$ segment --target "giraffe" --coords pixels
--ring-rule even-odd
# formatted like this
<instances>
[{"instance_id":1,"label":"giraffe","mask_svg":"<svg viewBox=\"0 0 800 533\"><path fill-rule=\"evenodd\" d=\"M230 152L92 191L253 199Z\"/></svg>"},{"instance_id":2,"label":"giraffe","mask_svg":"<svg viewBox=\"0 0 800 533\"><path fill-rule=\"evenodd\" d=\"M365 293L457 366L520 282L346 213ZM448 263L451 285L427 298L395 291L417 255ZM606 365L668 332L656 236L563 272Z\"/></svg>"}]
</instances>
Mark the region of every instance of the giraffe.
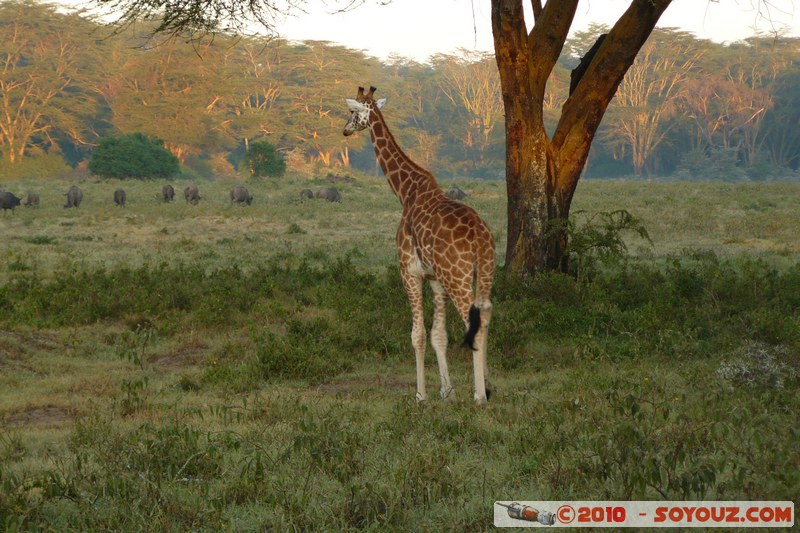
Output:
<instances>
[{"instance_id":1,"label":"giraffe","mask_svg":"<svg viewBox=\"0 0 800 533\"><path fill-rule=\"evenodd\" d=\"M446 401L454 397L446 359L447 337L445 314L447 302L451 300L467 328L463 343L473 350L474 399L479 404L485 403L490 395L486 357L488 328L492 311L490 296L495 265L495 248L492 234L487 225L473 209L447 197L441 190L432 174L411 160L398 145L388 127L380 110L387 99L374 100L375 86L365 93L363 87L359 87L356 99L345 99L352 115L344 128L345 137L368 127L377 159L390 186L402 205L402 215L396 238L402 281L412 309L412 326L411 337L416 359L417 402L427 401L424 364L426 337L423 312L423 282L428 279L433 293L434 313L430 336L437 360L441 382L440 397Z\"/></svg>"}]
</instances>

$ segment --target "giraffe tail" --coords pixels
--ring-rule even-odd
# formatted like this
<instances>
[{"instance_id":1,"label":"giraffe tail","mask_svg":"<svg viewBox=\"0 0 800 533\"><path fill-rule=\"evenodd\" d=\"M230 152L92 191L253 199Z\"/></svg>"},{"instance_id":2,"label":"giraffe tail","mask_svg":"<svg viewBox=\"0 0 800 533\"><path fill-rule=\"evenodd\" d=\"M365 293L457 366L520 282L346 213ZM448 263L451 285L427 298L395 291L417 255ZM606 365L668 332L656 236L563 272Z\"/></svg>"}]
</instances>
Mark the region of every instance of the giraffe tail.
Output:
<instances>
[{"instance_id":1,"label":"giraffe tail","mask_svg":"<svg viewBox=\"0 0 800 533\"><path fill-rule=\"evenodd\" d=\"M493 239L486 229L487 235L486 241L490 244L477 253L476 262L473 267L473 273L475 285L475 298L469 309L467 320L467 330L462 344L474 351L478 350L475 345L476 336L482 327L487 327L491 319L492 307L489 297L493 281L495 260ZM481 342L485 342L485 336Z\"/></svg>"},{"instance_id":2,"label":"giraffe tail","mask_svg":"<svg viewBox=\"0 0 800 533\"><path fill-rule=\"evenodd\" d=\"M480 328L481 323L480 310L474 303L470 308L468 318L469 325L463 340L462 346L468 347L475 352L476 348L474 345L475 336Z\"/></svg>"}]
</instances>

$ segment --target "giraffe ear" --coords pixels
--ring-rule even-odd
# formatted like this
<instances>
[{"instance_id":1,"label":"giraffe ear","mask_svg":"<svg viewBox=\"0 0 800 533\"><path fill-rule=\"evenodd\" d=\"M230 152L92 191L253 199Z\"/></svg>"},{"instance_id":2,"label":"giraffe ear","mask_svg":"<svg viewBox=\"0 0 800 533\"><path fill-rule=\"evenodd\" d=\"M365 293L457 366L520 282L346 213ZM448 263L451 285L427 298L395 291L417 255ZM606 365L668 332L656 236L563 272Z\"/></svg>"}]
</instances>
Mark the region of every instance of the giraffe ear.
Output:
<instances>
[{"instance_id":1,"label":"giraffe ear","mask_svg":"<svg viewBox=\"0 0 800 533\"><path fill-rule=\"evenodd\" d=\"M345 99L349 109L352 112L357 112L364 111L367 107L362 103L358 102L357 100L351 99Z\"/></svg>"},{"instance_id":2,"label":"giraffe ear","mask_svg":"<svg viewBox=\"0 0 800 533\"><path fill-rule=\"evenodd\" d=\"M377 99L376 104L377 108L380 109L384 106L387 100L386 98L382 98L378 100Z\"/></svg>"}]
</instances>

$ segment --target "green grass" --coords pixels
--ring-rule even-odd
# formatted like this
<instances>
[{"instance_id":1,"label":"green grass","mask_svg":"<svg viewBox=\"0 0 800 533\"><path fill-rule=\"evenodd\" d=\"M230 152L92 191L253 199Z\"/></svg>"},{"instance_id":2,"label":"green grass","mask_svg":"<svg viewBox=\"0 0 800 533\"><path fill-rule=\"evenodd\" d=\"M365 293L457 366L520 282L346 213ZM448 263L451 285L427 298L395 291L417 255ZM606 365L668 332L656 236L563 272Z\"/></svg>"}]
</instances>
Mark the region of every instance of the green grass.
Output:
<instances>
[{"instance_id":1,"label":"green grass","mask_svg":"<svg viewBox=\"0 0 800 533\"><path fill-rule=\"evenodd\" d=\"M266 179L246 185L255 198L252 207L231 206L228 192L237 182L219 181L197 181L203 198L197 206L186 205L181 196L184 181L174 181L179 196L174 204L165 205L158 202L162 182L104 180L79 182L85 197L80 209L63 209L64 193L71 183L64 181L29 181L4 183L4 188L23 196L31 189L41 193L41 209L19 209L0 218L0 228L10 251L1 261L18 259L35 265L38 272L46 277L70 262L82 266L185 264L198 263L208 268L220 268L235 262L248 269L282 253L300 256L320 252L336 255L357 249L356 265L375 272L395 262L394 237L401 207L383 180L365 178L351 184L336 184L343 196L342 204L299 200L299 190L308 187L314 189L331 184L321 180L289 178L278 180ZM795 199L800 191L797 184L674 183L626 181L584 181L578 187L573 207L580 221L595 213L626 209L643 222L654 243L652 249L631 236L630 249L636 255L662 256L688 248L710 250L721 256L745 254L769 257L790 264L800 259L800 230ZM496 237L499 260L502 264L505 251L505 186L497 181L448 180L442 183L444 189L456 184L471 195L466 202L476 208L486 219ZM128 207L113 206L113 191L121 186L128 192ZM0 262L0 282L10 275Z\"/></svg>"},{"instance_id":2,"label":"green grass","mask_svg":"<svg viewBox=\"0 0 800 533\"><path fill-rule=\"evenodd\" d=\"M525 284L497 272L488 360L495 394L487 407L477 408L471 400L471 355L457 347L463 328L452 309L448 317L451 368L457 400L416 405L409 311L395 262L394 235L400 207L384 182L366 179L341 186L343 204L299 202L299 189L323 184L291 179L247 185L255 199L252 207L231 207L226 195L233 183L201 182L201 205L161 205L155 199L161 183L127 182L129 207L115 209L111 199L118 182L84 182L85 202L79 210L63 210L54 184L39 188L43 207L0 217L10 252L0 258L0 526L5 530L398 530L490 530L494 500L640 499L792 500L800 490L800 432L795 421L800 403L800 283L797 186L618 182L583 182L574 206L584 217L625 207L642 221L654 243L629 238L630 256L598 267L580 283L563 275L540 276ZM504 188L497 182L456 181L493 228L503 252ZM438 389L433 354L428 353L428 388ZM25 190L30 184L10 184L5 190Z\"/></svg>"}]
</instances>

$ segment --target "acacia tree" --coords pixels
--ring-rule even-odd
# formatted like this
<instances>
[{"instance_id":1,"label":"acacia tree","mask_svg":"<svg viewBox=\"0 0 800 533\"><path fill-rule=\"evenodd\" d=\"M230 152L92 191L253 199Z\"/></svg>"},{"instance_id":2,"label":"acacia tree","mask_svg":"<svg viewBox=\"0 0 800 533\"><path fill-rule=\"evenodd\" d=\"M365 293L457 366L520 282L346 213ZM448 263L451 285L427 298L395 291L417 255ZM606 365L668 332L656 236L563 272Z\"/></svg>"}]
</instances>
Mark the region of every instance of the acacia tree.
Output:
<instances>
[{"instance_id":1,"label":"acacia tree","mask_svg":"<svg viewBox=\"0 0 800 533\"><path fill-rule=\"evenodd\" d=\"M616 113L615 119L609 126L612 135L617 141L630 149L634 173L640 176L651 171L651 158L658 146L664 141L675 122L668 123L667 119L676 112L682 93L682 88L699 54L683 43L684 34L659 32L658 39L651 38L645 45L619 87L611 106Z\"/></svg>"},{"instance_id":2,"label":"acacia tree","mask_svg":"<svg viewBox=\"0 0 800 533\"><path fill-rule=\"evenodd\" d=\"M58 122L77 139L82 133L74 116L85 110L63 109L59 101L71 89L76 92L74 58L76 46L70 39L70 35L62 31L54 41L43 43L30 36L36 25L42 23L43 9L33 7L26 3L11 3L0 6L0 39L4 43L0 53L0 151L7 162L11 164L18 163L33 145L53 145L54 123ZM26 20L20 15L32 8L35 14L31 21Z\"/></svg>"},{"instance_id":3,"label":"acacia tree","mask_svg":"<svg viewBox=\"0 0 800 533\"><path fill-rule=\"evenodd\" d=\"M478 156L474 162L476 166L484 164L490 147L493 132L498 122L502 117L502 102L500 96L500 82L492 55L460 49L458 55L439 55L434 58L434 64L443 74L439 87L442 92L454 106L463 108L467 114L467 127L463 134L461 141L468 151L476 151Z\"/></svg>"},{"instance_id":4,"label":"acacia tree","mask_svg":"<svg viewBox=\"0 0 800 533\"><path fill-rule=\"evenodd\" d=\"M534 20L533 28L528 32L521 0L492 0L492 24L497 62L501 80L506 122L506 179L508 195L508 237L506 253L507 270L524 275L544 270L567 270L566 252L567 238L564 221L568 218L572 199L592 142L607 107L620 83L663 12L671 4L670 0L632 0L629 7L605 37L571 95L566 101L552 138L545 131L543 106L546 84L563 48L578 5L578 0L552 0L543 5L541 0L532 0Z\"/></svg>"},{"instance_id":5,"label":"acacia tree","mask_svg":"<svg viewBox=\"0 0 800 533\"><path fill-rule=\"evenodd\" d=\"M719 110L719 88L722 84L722 77L717 68L701 66L698 70L698 75L688 78L684 84L684 90L681 96L681 112L693 123L694 135L690 142L693 150L703 152L710 150L714 146L715 138L725 119L725 115Z\"/></svg>"},{"instance_id":6,"label":"acacia tree","mask_svg":"<svg viewBox=\"0 0 800 533\"><path fill-rule=\"evenodd\" d=\"M352 79L364 79L369 77L369 72L376 64L371 61L364 61L358 52L339 46L333 46L329 43L313 41L305 41L303 52L294 63L291 77L298 81L292 94L287 96L291 100L290 109L295 140L303 146L311 162L320 161L324 166L339 165L349 166L348 140L341 135L341 118L338 111L341 106L341 95L352 87ZM313 87L308 84L309 79L319 80Z\"/></svg>"},{"instance_id":7,"label":"acacia tree","mask_svg":"<svg viewBox=\"0 0 800 533\"><path fill-rule=\"evenodd\" d=\"M790 88L800 86L800 65L797 65L776 80L775 103L765 120L765 134L767 138L771 160L774 165L789 167L795 169L800 168L800 128L797 127L800 122L800 93Z\"/></svg>"},{"instance_id":8,"label":"acacia tree","mask_svg":"<svg viewBox=\"0 0 800 533\"><path fill-rule=\"evenodd\" d=\"M233 112L238 118L236 125L239 136L244 138L245 146L249 146L249 138L258 135L273 135L276 129L275 125L279 120L275 115L274 106L276 101L281 95L283 90L274 73L281 63L280 54L274 53L264 54L265 43L258 40L251 40L244 44L244 63L243 67L245 80L239 105Z\"/></svg>"},{"instance_id":9,"label":"acacia tree","mask_svg":"<svg viewBox=\"0 0 800 533\"><path fill-rule=\"evenodd\" d=\"M740 158L747 164L755 163L765 139L762 131L766 114L773 106L777 84L774 83L780 73L793 63L791 52L786 54L783 48L793 49L796 44L777 38L754 37L746 40L746 45L737 45L730 48L737 55L725 65L724 72L726 93L721 100L725 118L723 128L725 146L738 148Z\"/></svg>"}]
</instances>

